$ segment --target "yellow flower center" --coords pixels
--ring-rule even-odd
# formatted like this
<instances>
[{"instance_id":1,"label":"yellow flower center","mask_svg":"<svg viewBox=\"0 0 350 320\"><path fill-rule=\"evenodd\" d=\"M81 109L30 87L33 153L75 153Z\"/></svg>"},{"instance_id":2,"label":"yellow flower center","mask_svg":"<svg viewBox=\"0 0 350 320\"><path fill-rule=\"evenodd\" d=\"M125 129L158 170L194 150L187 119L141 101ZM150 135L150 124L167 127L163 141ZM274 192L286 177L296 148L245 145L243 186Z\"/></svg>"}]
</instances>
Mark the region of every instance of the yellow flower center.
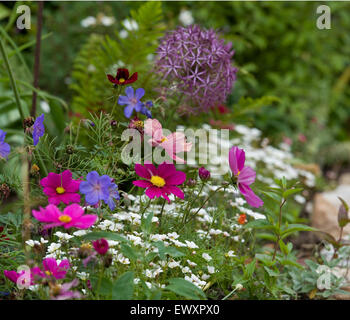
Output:
<instances>
[{"instance_id":1,"label":"yellow flower center","mask_svg":"<svg viewBox=\"0 0 350 320\"><path fill-rule=\"evenodd\" d=\"M239 176L241 172L238 170L237 175L238 176Z\"/></svg>"},{"instance_id":2,"label":"yellow flower center","mask_svg":"<svg viewBox=\"0 0 350 320\"><path fill-rule=\"evenodd\" d=\"M63 194L65 191L66 190L62 187L58 187L57 186L56 191L58 194Z\"/></svg>"},{"instance_id":3,"label":"yellow flower center","mask_svg":"<svg viewBox=\"0 0 350 320\"><path fill-rule=\"evenodd\" d=\"M135 121L134 124L136 127L141 128L143 127L143 121Z\"/></svg>"},{"instance_id":4,"label":"yellow flower center","mask_svg":"<svg viewBox=\"0 0 350 320\"><path fill-rule=\"evenodd\" d=\"M152 176L150 181L153 185L158 187L162 187L166 184L165 180L161 177L157 176Z\"/></svg>"},{"instance_id":5,"label":"yellow flower center","mask_svg":"<svg viewBox=\"0 0 350 320\"><path fill-rule=\"evenodd\" d=\"M120 78L119 81L121 83L125 82L125 79L124 78Z\"/></svg>"},{"instance_id":6,"label":"yellow flower center","mask_svg":"<svg viewBox=\"0 0 350 320\"><path fill-rule=\"evenodd\" d=\"M64 223L69 223L72 219L70 216L66 215L61 215L59 218L60 221Z\"/></svg>"},{"instance_id":7,"label":"yellow flower center","mask_svg":"<svg viewBox=\"0 0 350 320\"><path fill-rule=\"evenodd\" d=\"M45 270L46 275L51 276L53 274L51 272L47 270L46 272Z\"/></svg>"},{"instance_id":8,"label":"yellow flower center","mask_svg":"<svg viewBox=\"0 0 350 320\"><path fill-rule=\"evenodd\" d=\"M161 142L162 142L169 140L165 137L164 136L161 140Z\"/></svg>"}]
</instances>

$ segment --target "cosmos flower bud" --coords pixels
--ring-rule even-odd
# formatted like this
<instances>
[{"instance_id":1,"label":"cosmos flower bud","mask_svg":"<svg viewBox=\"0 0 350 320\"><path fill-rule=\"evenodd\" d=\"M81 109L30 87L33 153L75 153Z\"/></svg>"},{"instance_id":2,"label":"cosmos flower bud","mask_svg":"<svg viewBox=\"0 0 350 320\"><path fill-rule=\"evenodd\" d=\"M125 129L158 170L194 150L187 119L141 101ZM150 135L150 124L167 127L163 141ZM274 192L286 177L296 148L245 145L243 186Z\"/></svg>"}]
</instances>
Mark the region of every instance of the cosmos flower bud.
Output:
<instances>
[{"instance_id":1,"label":"cosmos flower bud","mask_svg":"<svg viewBox=\"0 0 350 320\"><path fill-rule=\"evenodd\" d=\"M189 178L191 179L188 179L187 183L186 183L188 187L194 187L196 184L196 180Z\"/></svg>"},{"instance_id":2,"label":"cosmos flower bud","mask_svg":"<svg viewBox=\"0 0 350 320\"><path fill-rule=\"evenodd\" d=\"M338 223L340 227L344 227L349 221L348 212L343 204L342 204L339 209L338 214Z\"/></svg>"},{"instance_id":3,"label":"cosmos flower bud","mask_svg":"<svg viewBox=\"0 0 350 320\"><path fill-rule=\"evenodd\" d=\"M206 181L210 179L210 171L206 170L204 167L200 167L202 168L199 168L198 172L199 176L202 181Z\"/></svg>"},{"instance_id":4,"label":"cosmos flower bud","mask_svg":"<svg viewBox=\"0 0 350 320\"><path fill-rule=\"evenodd\" d=\"M6 183L4 183L0 185L0 198L4 200L8 198L11 192L10 188L9 187Z\"/></svg>"},{"instance_id":5,"label":"cosmos flower bud","mask_svg":"<svg viewBox=\"0 0 350 320\"><path fill-rule=\"evenodd\" d=\"M107 252L109 248L109 246L107 240L103 238L100 239L92 242L94 247L94 248L98 254L103 255L105 255Z\"/></svg>"}]
</instances>

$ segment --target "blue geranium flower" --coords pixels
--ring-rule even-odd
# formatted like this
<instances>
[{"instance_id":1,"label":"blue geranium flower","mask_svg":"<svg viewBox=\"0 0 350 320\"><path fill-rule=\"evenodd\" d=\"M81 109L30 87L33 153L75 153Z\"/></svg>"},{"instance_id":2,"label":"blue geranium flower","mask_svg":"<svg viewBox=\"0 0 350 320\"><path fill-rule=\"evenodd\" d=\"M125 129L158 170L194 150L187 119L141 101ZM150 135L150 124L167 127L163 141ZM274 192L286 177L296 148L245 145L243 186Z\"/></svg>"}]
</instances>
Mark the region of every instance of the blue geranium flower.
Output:
<instances>
[{"instance_id":1,"label":"blue geranium flower","mask_svg":"<svg viewBox=\"0 0 350 320\"><path fill-rule=\"evenodd\" d=\"M10 152L10 145L5 142L4 142L6 134L7 133L0 129L0 158L3 158L8 159L8 156Z\"/></svg>"},{"instance_id":2,"label":"blue geranium flower","mask_svg":"<svg viewBox=\"0 0 350 320\"><path fill-rule=\"evenodd\" d=\"M148 118L152 118L152 114L150 110L148 109L152 107L153 107L153 102L151 101L147 101L146 103L142 103L141 110L140 112Z\"/></svg>"},{"instance_id":3,"label":"blue geranium flower","mask_svg":"<svg viewBox=\"0 0 350 320\"><path fill-rule=\"evenodd\" d=\"M111 210L113 211L115 209L116 205L113 199L120 200L120 196L117 190L117 185L115 183L111 183L110 187L109 188L109 195L107 203L110 209Z\"/></svg>"},{"instance_id":4,"label":"blue geranium flower","mask_svg":"<svg viewBox=\"0 0 350 320\"><path fill-rule=\"evenodd\" d=\"M45 132L45 128L43 124L44 118L44 114L43 114L36 118L36 119L33 126L33 134L32 132L33 139L33 143L35 147L38 144L39 140L39 138L43 136Z\"/></svg>"},{"instance_id":5,"label":"blue geranium flower","mask_svg":"<svg viewBox=\"0 0 350 320\"><path fill-rule=\"evenodd\" d=\"M142 106L142 102L139 100L144 96L145 92L146 91L142 88L137 88L135 93L134 90L131 86L128 86L125 91L126 95L127 96L120 96L118 100L118 104L121 105L126 105L124 112L125 117L130 118L134 110L137 112L141 112Z\"/></svg>"},{"instance_id":6,"label":"blue geranium flower","mask_svg":"<svg viewBox=\"0 0 350 320\"><path fill-rule=\"evenodd\" d=\"M119 194L117 190L117 185L113 183L111 179L108 175L104 175L100 176L96 171L90 171L86 177L86 181L82 181L80 184L79 189L80 192L85 195L85 201L90 205L94 205L98 204L101 200L105 202L109 206L112 211L115 207L114 199L120 200Z\"/></svg>"}]
</instances>

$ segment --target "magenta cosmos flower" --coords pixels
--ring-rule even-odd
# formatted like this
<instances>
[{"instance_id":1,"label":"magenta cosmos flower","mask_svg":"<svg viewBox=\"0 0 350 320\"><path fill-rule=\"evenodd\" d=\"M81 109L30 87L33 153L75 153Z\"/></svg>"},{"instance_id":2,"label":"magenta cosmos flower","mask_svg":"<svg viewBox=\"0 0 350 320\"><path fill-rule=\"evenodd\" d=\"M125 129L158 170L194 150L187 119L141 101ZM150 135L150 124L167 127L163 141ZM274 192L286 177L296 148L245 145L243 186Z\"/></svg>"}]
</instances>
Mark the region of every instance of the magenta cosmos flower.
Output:
<instances>
[{"instance_id":1,"label":"magenta cosmos flower","mask_svg":"<svg viewBox=\"0 0 350 320\"><path fill-rule=\"evenodd\" d=\"M80 203L80 196L77 192L79 191L79 186L82 181L72 179L72 173L68 170L64 170L61 174L57 174L52 172L48 174L48 176L42 179L39 183L44 187L43 191L48 197L48 202L51 204L57 205L62 202L66 204L73 203Z\"/></svg>"},{"instance_id":2,"label":"magenta cosmos flower","mask_svg":"<svg viewBox=\"0 0 350 320\"><path fill-rule=\"evenodd\" d=\"M156 168L153 164L144 164L144 167L140 164L135 164L135 171L137 175L147 180L139 180L133 181L133 184L137 186L143 188L147 188L145 193L151 200L155 197L162 197L170 203L170 199L168 197L169 194L173 194L178 197L182 199L184 198L184 193L176 186L182 184L186 179L186 173L179 171L177 171L174 164L168 164L164 162Z\"/></svg>"},{"instance_id":3,"label":"magenta cosmos flower","mask_svg":"<svg viewBox=\"0 0 350 320\"><path fill-rule=\"evenodd\" d=\"M32 274L41 278L50 278L61 279L65 278L66 274L70 267L69 261L67 259L63 260L58 264L55 258L47 258L43 260L42 265L43 263L43 268L41 269L38 267L34 267L32 270Z\"/></svg>"},{"instance_id":4,"label":"magenta cosmos flower","mask_svg":"<svg viewBox=\"0 0 350 320\"><path fill-rule=\"evenodd\" d=\"M20 283L24 286L29 286L34 284L33 280L32 273L28 274L23 270L18 273L19 272L14 271L4 270L4 275L12 282L16 284L17 284L19 277L20 279Z\"/></svg>"},{"instance_id":5,"label":"magenta cosmos flower","mask_svg":"<svg viewBox=\"0 0 350 320\"><path fill-rule=\"evenodd\" d=\"M236 179L238 188L245 198L248 204L254 207L259 207L263 205L263 201L257 196L249 186L255 181L256 174L254 170L248 166L244 166L245 162L245 153L243 149L239 149L239 148L235 146L230 149L229 154L229 164L235 179Z\"/></svg>"},{"instance_id":6,"label":"magenta cosmos flower","mask_svg":"<svg viewBox=\"0 0 350 320\"><path fill-rule=\"evenodd\" d=\"M109 248L109 245L107 240L103 238L100 239L92 242L93 244L93 246L96 252L101 255L105 255L107 252Z\"/></svg>"},{"instance_id":7,"label":"magenta cosmos flower","mask_svg":"<svg viewBox=\"0 0 350 320\"><path fill-rule=\"evenodd\" d=\"M43 229L54 228L52 227L62 226L66 229L73 227L80 229L86 229L92 226L96 221L98 215L84 215L84 210L80 205L76 204L71 204L65 208L62 213L55 205L49 205L44 209L40 206L40 211L33 210L33 216L38 220L46 224Z\"/></svg>"}]
</instances>

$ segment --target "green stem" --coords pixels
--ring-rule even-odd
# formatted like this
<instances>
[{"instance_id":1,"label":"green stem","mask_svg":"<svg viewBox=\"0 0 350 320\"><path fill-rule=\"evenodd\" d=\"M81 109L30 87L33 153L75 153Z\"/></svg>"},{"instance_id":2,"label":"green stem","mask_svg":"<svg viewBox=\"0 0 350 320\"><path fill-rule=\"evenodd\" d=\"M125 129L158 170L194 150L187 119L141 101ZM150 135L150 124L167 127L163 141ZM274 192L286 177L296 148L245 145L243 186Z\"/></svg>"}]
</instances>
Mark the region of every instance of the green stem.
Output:
<instances>
[{"instance_id":1,"label":"green stem","mask_svg":"<svg viewBox=\"0 0 350 320\"><path fill-rule=\"evenodd\" d=\"M163 202L160 214L159 223L159 230L161 230L162 218L165 204L166 200L164 198Z\"/></svg>"},{"instance_id":2,"label":"green stem","mask_svg":"<svg viewBox=\"0 0 350 320\"><path fill-rule=\"evenodd\" d=\"M46 166L42 159L42 158L39 152L37 151L39 150L35 150L35 152L40 164L40 166L43 170L45 174L45 176L48 176L48 171Z\"/></svg>"},{"instance_id":3,"label":"green stem","mask_svg":"<svg viewBox=\"0 0 350 320\"><path fill-rule=\"evenodd\" d=\"M225 188L227 186L221 186L215 190L211 195L209 195L203 203L201 207L188 219L190 220L185 221L183 225L179 231L181 231L187 223L194 219L198 213L204 206L214 194L215 194L221 189Z\"/></svg>"},{"instance_id":4,"label":"green stem","mask_svg":"<svg viewBox=\"0 0 350 320\"><path fill-rule=\"evenodd\" d=\"M145 212L149 206L151 202L151 199L149 199L148 203L143 210L141 214L141 219L142 219Z\"/></svg>"},{"instance_id":5,"label":"green stem","mask_svg":"<svg viewBox=\"0 0 350 320\"><path fill-rule=\"evenodd\" d=\"M14 92L17 107L21 116L22 120L25 118L25 114L22 108L21 101L20 103L20 98L18 90L12 71L3 43L1 39L0 40L0 50L4 60L7 71L8 72L12 88Z\"/></svg>"},{"instance_id":6,"label":"green stem","mask_svg":"<svg viewBox=\"0 0 350 320\"><path fill-rule=\"evenodd\" d=\"M274 261L276 257L277 251L277 249L279 245L281 229L282 219L282 209L285 203L286 203L286 199L282 199L282 201L280 205L279 212L278 229L278 234L275 245L274 251L273 258L272 260Z\"/></svg>"}]
</instances>

